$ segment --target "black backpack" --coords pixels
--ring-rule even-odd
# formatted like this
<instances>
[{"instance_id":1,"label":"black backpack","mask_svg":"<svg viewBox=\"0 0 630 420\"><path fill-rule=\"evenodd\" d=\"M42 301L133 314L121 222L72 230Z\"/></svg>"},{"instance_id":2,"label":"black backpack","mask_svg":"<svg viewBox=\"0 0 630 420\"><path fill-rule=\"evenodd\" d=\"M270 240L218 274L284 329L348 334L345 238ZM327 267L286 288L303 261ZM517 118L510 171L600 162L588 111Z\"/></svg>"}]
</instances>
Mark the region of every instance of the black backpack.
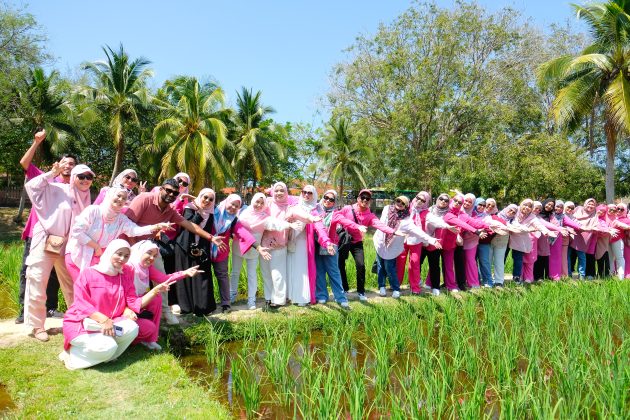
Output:
<instances>
[{"instance_id":1,"label":"black backpack","mask_svg":"<svg viewBox=\"0 0 630 420\"><path fill-rule=\"evenodd\" d=\"M339 224L338 224L336 228L336 232L338 235L338 249L341 250L342 248L350 245L352 241L352 237L350 233ZM354 209L351 207L355 223L359 224Z\"/></svg>"}]
</instances>

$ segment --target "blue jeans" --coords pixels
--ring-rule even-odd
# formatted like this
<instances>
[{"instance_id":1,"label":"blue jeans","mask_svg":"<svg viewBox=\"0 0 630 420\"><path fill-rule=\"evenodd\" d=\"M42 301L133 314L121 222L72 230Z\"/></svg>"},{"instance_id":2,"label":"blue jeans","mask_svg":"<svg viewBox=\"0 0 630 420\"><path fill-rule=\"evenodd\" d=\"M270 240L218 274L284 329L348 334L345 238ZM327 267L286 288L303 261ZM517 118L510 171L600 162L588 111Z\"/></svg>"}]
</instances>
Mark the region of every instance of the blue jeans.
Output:
<instances>
[{"instance_id":1,"label":"blue jeans","mask_svg":"<svg viewBox=\"0 0 630 420\"><path fill-rule=\"evenodd\" d=\"M317 252L315 256L316 268L316 300L328 300L328 293L326 281L326 273L328 275L335 300L339 303L347 302L342 285L341 275L339 269L337 255L319 255Z\"/></svg>"},{"instance_id":2,"label":"blue jeans","mask_svg":"<svg viewBox=\"0 0 630 420\"><path fill-rule=\"evenodd\" d=\"M585 253L581 251L577 251L577 250L569 246L567 256L568 254L568 276L571 277L573 273L573 265L574 267L576 256L578 263L578 273L581 279L586 276L586 257Z\"/></svg>"},{"instance_id":3,"label":"blue jeans","mask_svg":"<svg viewBox=\"0 0 630 420\"><path fill-rule=\"evenodd\" d=\"M477 249L477 256L480 276L482 283L491 286L493 285L492 273L491 271L490 244L483 244L479 243Z\"/></svg>"},{"instance_id":4,"label":"blue jeans","mask_svg":"<svg viewBox=\"0 0 630 420\"><path fill-rule=\"evenodd\" d=\"M514 250L512 250L513 266L513 277L517 277L520 278L522 274L523 259L524 253L520 251Z\"/></svg>"},{"instance_id":5,"label":"blue jeans","mask_svg":"<svg viewBox=\"0 0 630 420\"><path fill-rule=\"evenodd\" d=\"M400 286L397 275L396 262L396 258L392 259L384 259L377 255L378 267L377 277L379 289L381 287L385 287L385 277L389 278L390 285L394 291L400 291Z\"/></svg>"}]
</instances>

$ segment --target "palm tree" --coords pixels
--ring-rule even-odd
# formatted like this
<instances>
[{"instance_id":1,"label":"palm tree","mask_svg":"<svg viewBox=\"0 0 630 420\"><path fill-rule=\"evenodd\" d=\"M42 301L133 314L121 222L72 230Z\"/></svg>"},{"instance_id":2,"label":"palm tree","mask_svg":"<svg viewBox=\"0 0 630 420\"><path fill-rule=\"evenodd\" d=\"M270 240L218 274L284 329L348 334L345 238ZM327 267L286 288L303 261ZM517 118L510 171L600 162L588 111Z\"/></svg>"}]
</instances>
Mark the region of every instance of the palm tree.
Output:
<instances>
[{"instance_id":1,"label":"palm tree","mask_svg":"<svg viewBox=\"0 0 630 420\"><path fill-rule=\"evenodd\" d=\"M348 179L365 187L366 183L363 176L368 171L366 163L366 160L372 156L372 151L368 148L360 143L360 139L358 135L353 134L349 123L346 119L342 118L330 123L328 127L328 132L324 142L324 146L320 153L322 159L321 166L330 170L329 177L333 183L339 184L339 195L343 203L344 197L344 187L345 183Z\"/></svg>"},{"instance_id":2,"label":"palm tree","mask_svg":"<svg viewBox=\"0 0 630 420\"><path fill-rule=\"evenodd\" d=\"M251 89L242 88L241 93L237 93L237 107L233 119L234 127L232 136L235 147L233 166L235 170L237 183L237 191L240 191L245 181L249 175L255 183L263 177L263 173L269 173L273 170L274 159L284 158L284 152L282 147L274 138L277 133L282 130L266 119L267 115L276 112L272 107L262 105L260 90L253 94Z\"/></svg>"},{"instance_id":3,"label":"palm tree","mask_svg":"<svg viewBox=\"0 0 630 420\"><path fill-rule=\"evenodd\" d=\"M227 130L225 122L230 117L230 110L224 107L225 98L222 89L212 83L200 84L195 77L182 76L165 83L163 98L156 100L157 104L165 110L167 116L156 124L153 133L153 144L150 150L155 153L163 153L161 169L161 176L165 177L183 170L191 175L194 189L198 191L205 186L222 187L231 175L231 170L223 153L230 147L226 134Z\"/></svg>"},{"instance_id":4,"label":"palm tree","mask_svg":"<svg viewBox=\"0 0 630 420\"><path fill-rule=\"evenodd\" d=\"M556 121L560 127L574 130L595 112L602 112L607 151L606 166L606 201L612 202L615 196L614 173L614 159L619 136L630 131L630 3L625 0L613 0L603 3L594 3L584 6L573 5L579 18L585 21L589 28L593 38L593 43L576 56L562 56L543 64L538 70L538 78L541 86L552 86L557 92L551 111Z\"/></svg>"},{"instance_id":5,"label":"palm tree","mask_svg":"<svg viewBox=\"0 0 630 420\"><path fill-rule=\"evenodd\" d=\"M42 129L46 129L48 141L43 143L36 159L36 164L44 156L49 160L53 154L59 154L64 148L69 136L80 139L81 135L74 120L75 116L74 109L63 93L58 79L59 75L57 71L53 71L47 76L41 66L29 70L28 74L22 85L17 88L18 105L16 109L16 117L10 120L14 123L18 123L27 126L32 134ZM25 201L25 191L21 196L17 215L13 218L17 222L21 222Z\"/></svg>"},{"instance_id":6,"label":"palm tree","mask_svg":"<svg viewBox=\"0 0 630 420\"><path fill-rule=\"evenodd\" d=\"M67 100L62 91L59 81L59 75L58 71L52 71L48 77L40 66L29 70L28 75L22 86L18 88L17 93L19 104L16 110L17 117L10 120L16 123L25 124L33 134L43 128L47 131L47 141L42 146L42 153L49 157L53 153L58 154L64 147L70 135L80 140L81 134L75 121L75 113L71 102Z\"/></svg>"},{"instance_id":7,"label":"palm tree","mask_svg":"<svg viewBox=\"0 0 630 420\"><path fill-rule=\"evenodd\" d=\"M147 110L150 103L150 96L145 81L152 76L152 71L147 68L151 61L141 57L131 61L121 43L118 52L113 51L109 46L102 48L107 58L106 60L83 64L83 68L93 75L97 86L87 88L87 94L98 108L109 118L109 128L116 151L116 155L111 180L120 172L125 149L124 125L129 122L140 127L141 123L142 113Z\"/></svg>"}]
</instances>

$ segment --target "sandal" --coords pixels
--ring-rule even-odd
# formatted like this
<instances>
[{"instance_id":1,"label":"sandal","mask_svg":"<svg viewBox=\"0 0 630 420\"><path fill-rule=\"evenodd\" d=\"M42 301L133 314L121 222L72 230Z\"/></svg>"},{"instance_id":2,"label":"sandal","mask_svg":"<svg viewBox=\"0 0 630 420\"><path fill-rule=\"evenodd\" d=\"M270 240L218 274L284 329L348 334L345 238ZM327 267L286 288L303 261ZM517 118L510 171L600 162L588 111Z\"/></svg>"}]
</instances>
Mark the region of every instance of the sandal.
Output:
<instances>
[{"instance_id":1,"label":"sandal","mask_svg":"<svg viewBox=\"0 0 630 420\"><path fill-rule=\"evenodd\" d=\"M49 336L45 329L41 328L37 328L33 330L32 334L34 338L42 342L46 342L49 341Z\"/></svg>"}]
</instances>

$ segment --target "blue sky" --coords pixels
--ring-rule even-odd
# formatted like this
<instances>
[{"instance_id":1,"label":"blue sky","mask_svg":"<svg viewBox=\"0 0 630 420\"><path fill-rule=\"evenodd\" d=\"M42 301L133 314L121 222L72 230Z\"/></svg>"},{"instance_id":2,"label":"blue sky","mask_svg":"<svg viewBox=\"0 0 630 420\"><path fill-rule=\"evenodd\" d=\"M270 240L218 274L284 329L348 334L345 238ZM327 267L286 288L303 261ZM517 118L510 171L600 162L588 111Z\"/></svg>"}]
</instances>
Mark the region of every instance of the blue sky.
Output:
<instances>
[{"instance_id":1,"label":"blue sky","mask_svg":"<svg viewBox=\"0 0 630 420\"><path fill-rule=\"evenodd\" d=\"M373 34L380 23L388 23L411 5L411 1L395 0L324 0L314 1L284 0L198 1L190 0L168 1L112 0L99 2L82 0L34 0L30 3L11 1L14 6L22 6L35 16L49 38L48 51L57 58L53 66L64 74L76 74L80 63L105 58L100 46L109 45L116 48L121 41L132 58L143 56L151 60L155 76L153 83L156 87L171 76L183 74L215 79L225 90L230 104L234 104L235 92L243 86L263 91L263 102L276 108L275 120L320 124L326 115L318 112L321 108L319 100L327 91L329 74L333 66L344 59L343 50L352 44L357 34ZM536 26L545 27L552 23L576 22L568 0L477 0L492 11L508 5L530 17ZM436 0L440 6L451 7L453 0Z\"/></svg>"}]
</instances>

